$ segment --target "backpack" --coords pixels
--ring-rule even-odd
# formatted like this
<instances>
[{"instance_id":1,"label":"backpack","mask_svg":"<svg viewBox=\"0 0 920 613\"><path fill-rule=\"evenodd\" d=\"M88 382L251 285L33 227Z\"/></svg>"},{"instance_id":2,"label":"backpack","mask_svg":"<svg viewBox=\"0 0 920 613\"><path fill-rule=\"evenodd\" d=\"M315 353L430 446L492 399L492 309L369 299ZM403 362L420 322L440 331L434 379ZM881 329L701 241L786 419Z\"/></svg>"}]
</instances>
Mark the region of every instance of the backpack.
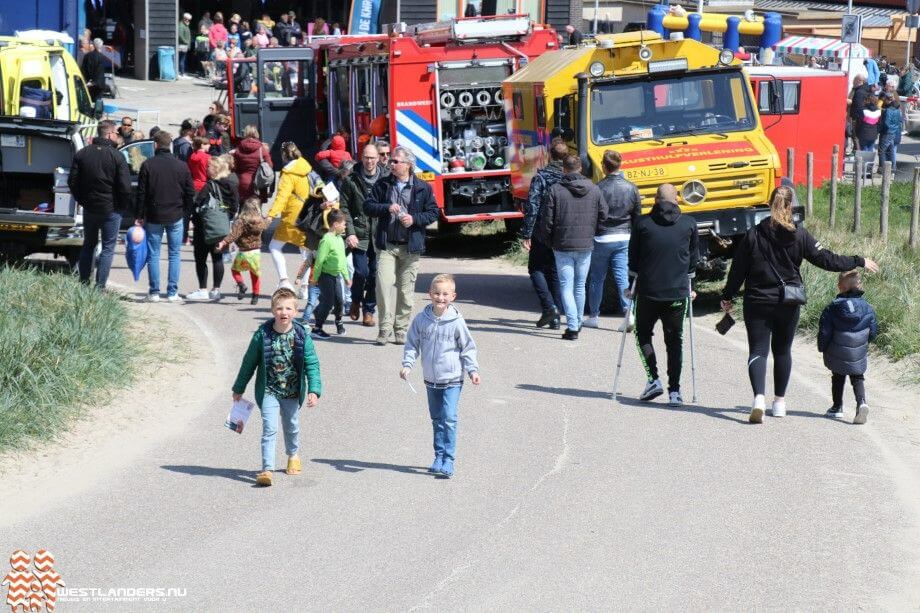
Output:
<instances>
[{"instance_id":1,"label":"backpack","mask_svg":"<svg viewBox=\"0 0 920 613\"><path fill-rule=\"evenodd\" d=\"M273 168L264 159L263 147L260 144L259 151L260 163L255 170L252 183L256 190L260 192L270 190L275 181L275 173Z\"/></svg>"},{"instance_id":2,"label":"backpack","mask_svg":"<svg viewBox=\"0 0 920 613\"><path fill-rule=\"evenodd\" d=\"M218 243L230 233L230 223L219 187L212 180L208 184L209 192L208 201L195 210L202 221L204 242L209 245Z\"/></svg>"}]
</instances>

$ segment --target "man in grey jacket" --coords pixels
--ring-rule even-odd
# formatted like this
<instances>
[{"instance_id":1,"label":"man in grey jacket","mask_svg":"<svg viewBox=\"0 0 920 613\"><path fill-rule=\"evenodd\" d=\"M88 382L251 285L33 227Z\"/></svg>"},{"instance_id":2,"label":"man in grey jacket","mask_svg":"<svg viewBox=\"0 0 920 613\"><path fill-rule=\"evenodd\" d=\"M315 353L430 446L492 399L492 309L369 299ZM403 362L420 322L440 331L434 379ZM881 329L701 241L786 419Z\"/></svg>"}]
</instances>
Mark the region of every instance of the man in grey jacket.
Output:
<instances>
[{"instance_id":1,"label":"man in grey jacket","mask_svg":"<svg viewBox=\"0 0 920 613\"><path fill-rule=\"evenodd\" d=\"M603 166L606 176L598 185L607 206L607 217L599 227L595 237L587 284L588 316L584 319L583 326L597 328L604 288L608 269L612 273L618 289L620 306L626 318L621 327L630 332L634 321L630 311L631 300L624 295L629 286L628 271L628 250L631 228L641 213L641 197L635 184L627 180L620 170L622 160L618 151L608 150L603 155Z\"/></svg>"},{"instance_id":2,"label":"man in grey jacket","mask_svg":"<svg viewBox=\"0 0 920 613\"><path fill-rule=\"evenodd\" d=\"M607 208L600 191L590 180L581 174L582 162L578 156L568 155L563 162L564 178L550 189L543 221L543 233L554 252L560 284L560 293L566 317L566 329L561 338L567 340L576 340L581 328L585 299L585 285L590 263L594 237L607 216Z\"/></svg>"}]
</instances>

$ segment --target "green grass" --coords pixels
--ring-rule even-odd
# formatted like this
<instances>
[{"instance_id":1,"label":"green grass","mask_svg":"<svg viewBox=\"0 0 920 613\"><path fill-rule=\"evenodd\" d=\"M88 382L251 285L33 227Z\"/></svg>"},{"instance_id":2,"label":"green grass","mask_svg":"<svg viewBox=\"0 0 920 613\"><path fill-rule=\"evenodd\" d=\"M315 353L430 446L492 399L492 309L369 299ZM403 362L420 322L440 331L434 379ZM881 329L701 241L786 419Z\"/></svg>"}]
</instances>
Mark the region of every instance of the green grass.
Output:
<instances>
[{"instance_id":1,"label":"green grass","mask_svg":"<svg viewBox=\"0 0 920 613\"><path fill-rule=\"evenodd\" d=\"M880 333L874 346L894 361L903 361L904 370L912 379L920 379L920 249L907 249L912 187L909 183L893 183L890 204L889 237L887 242L881 240L879 226L880 204L880 189L877 185L865 187L862 196L862 230L857 236L852 233L854 189L852 184L840 185L838 190L837 221L835 228L829 227L829 187L825 186L815 191L814 215L805 222L808 230L829 248L838 253L870 257L879 263L881 271L878 275L863 274L866 297L878 313ZM809 293L809 300L802 313L802 328L815 334L823 307L836 295L836 275L822 271L813 266L802 266L803 278ZM800 189L800 200L804 203L805 191Z\"/></svg>"},{"instance_id":2,"label":"green grass","mask_svg":"<svg viewBox=\"0 0 920 613\"><path fill-rule=\"evenodd\" d=\"M29 440L46 440L65 429L86 407L109 389L123 386L131 381L137 343L128 331L129 315L125 305L114 295L99 292L83 286L71 275L49 274L20 268L0 268L0 451L29 444Z\"/></svg>"}]
</instances>

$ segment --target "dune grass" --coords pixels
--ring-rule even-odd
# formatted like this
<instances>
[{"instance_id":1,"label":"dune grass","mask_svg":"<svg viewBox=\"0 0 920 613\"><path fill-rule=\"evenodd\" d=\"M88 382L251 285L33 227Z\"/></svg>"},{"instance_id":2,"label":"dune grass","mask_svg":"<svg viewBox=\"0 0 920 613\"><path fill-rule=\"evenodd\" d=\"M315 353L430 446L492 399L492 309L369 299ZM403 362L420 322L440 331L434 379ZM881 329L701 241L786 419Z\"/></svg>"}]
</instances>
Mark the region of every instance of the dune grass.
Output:
<instances>
[{"instance_id":1,"label":"dune grass","mask_svg":"<svg viewBox=\"0 0 920 613\"><path fill-rule=\"evenodd\" d=\"M2 267L0 271L0 452L29 444L29 440L46 440L65 429L87 406L112 386L123 386L131 380L137 343L128 332L129 313L118 297L83 286L71 275L49 274L27 269Z\"/></svg>"}]
</instances>

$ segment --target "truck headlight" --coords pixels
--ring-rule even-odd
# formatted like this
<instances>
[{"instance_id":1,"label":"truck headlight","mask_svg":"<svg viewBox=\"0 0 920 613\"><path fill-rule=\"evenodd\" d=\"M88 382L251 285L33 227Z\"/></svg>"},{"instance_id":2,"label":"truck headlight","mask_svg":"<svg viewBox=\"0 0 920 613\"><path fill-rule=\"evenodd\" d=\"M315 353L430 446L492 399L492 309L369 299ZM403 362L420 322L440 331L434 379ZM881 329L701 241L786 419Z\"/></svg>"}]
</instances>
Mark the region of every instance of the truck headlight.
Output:
<instances>
[{"instance_id":1,"label":"truck headlight","mask_svg":"<svg viewBox=\"0 0 920 613\"><path fill-rule=\"evenodd\" d=\"M722 64L727 65L731 63L734 59L734 52L730 49L722 49L719 54L719 62Z\"/></svg>"},{"instance_id":2,"label":"truck headlight","mask_svg":"<svg viewBox=\"0 0 920 613\"><path fill-rule=\"evenodd\" d=\"M602 62L597 61L590 64L589 69L589 73L594 77L601 77L605 71L604 66Z\"/></svg>"}]
</instances>

